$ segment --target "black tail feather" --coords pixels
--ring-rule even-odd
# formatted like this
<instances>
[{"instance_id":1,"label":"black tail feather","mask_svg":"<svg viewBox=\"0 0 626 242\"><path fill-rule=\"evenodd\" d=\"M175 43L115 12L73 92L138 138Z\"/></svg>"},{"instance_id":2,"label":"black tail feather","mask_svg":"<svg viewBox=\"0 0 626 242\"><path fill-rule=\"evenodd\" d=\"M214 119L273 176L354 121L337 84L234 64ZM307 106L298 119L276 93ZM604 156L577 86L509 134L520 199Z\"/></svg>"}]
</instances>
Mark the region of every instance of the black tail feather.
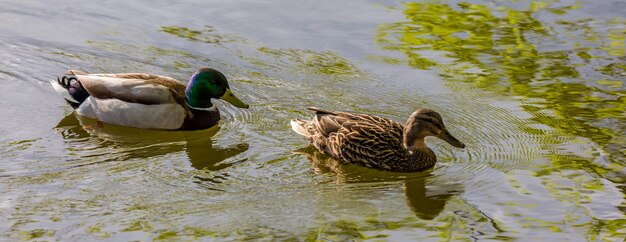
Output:
<instances>
[{"instance_id":1,"label":"black tail feather","mask_svg":"<svg viewBox=\"0 0 626 242\"><path fill-rule=\"evenodd\" d=\"M81 104L90 96L87 91L76 77L75 75L67 74L63 76L58 78L57 79L58 84L67 90L70 96L79 102L77 103L70 101L67 102L74 108L77 108Z\"/></svg>"},{"instance_id":2,"label":"black tail feather","mask_svg":"<svg viewBox=\"0 0 626 242\"><path fill-rule=\"evenodd\" d=\"M335 114L335 112L334 111L330 111L328 110L322 109L315 107L307 107L307 109L308 109L315 112L317 114Z\"/></svg>"}]
</instances>

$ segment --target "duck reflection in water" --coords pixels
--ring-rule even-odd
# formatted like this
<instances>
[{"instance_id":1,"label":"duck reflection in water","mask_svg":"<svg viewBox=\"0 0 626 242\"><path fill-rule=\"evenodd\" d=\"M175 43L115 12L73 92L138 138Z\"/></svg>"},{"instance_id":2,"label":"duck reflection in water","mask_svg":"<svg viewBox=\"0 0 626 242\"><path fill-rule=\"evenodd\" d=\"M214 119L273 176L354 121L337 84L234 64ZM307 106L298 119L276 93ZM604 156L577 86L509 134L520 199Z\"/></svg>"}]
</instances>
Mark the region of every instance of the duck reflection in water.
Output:
<instances>
[{"instance_id":1,"label":"duck reflection in water","mask_svg":"<svg viewBox=\"0 0 626 242\"><path fill-rule=\"evenodd\" d=\"M77 144L81 147L100 148L107 148L108 153L112 147L116 154L105 154L114 160L126 160L136 158L145 158L183 151L185 151L192 167L200 170L217 171L222 170L243 161L224 163L222 161L247 151L249 147L247 143L242 143L226 148L215 148L211 139L220 129L218 125L205 130L193 131L169 131L149 130L105 124L89 118L85 118L71 113L62 119L55 128L68 143ZM89 137L98 137L95 142Z\"/></svg>"},{"instance_id":2,"label":"duck reflection in water","mask_svg":"<svg viewBox=\"0 0 626 242\"><path fill-rule=\"evenodd\" d=\"M371 182L400 181L404 181L404 195L408 206L416 216L422 219L430 220L438 216L445 206L447 201L454 195L458 193L459 186L437 186L427 185L436 180L429 172L407 173L401 173L384 171L353 165L341 163L337 160L316 150L312 145L295 151L295 153L302 154L314 165L315 172L320 174L327 173L335 173L336 183L356 183Z\"/></svg>"}]
</instances>

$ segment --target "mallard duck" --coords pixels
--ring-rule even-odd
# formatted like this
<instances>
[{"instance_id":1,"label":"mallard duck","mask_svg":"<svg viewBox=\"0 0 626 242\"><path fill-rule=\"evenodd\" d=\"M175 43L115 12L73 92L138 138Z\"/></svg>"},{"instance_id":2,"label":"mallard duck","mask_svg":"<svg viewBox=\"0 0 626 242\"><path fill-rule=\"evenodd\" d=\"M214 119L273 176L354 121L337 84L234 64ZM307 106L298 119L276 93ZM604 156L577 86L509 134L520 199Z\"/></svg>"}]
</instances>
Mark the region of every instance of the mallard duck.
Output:
<instances>
[{"instance_id":1,"label":"mallard duck","mask_svg":"<svg viewBox=\"0 0 626 242\"><path fill-rule=\"evenodd\" d=\"M53 87L76 111L78 115L89 117L105 123L148 129L173 130L197 130L209 128L217 124L220 119L219 111L211 101L211 98L220 98L239 108L248 108L249 106L236 97L230 90L226 77L219 71L209 68L201 68L192 75L187 86L181 82L169 77L140 73L102 74L88 74L75 70L70 70L56 80L50 81Z\"/></svg>"},{"instance_id":2,"label":"mallard duck","mask_svg":"<svg viewBox=\"0 0 626 242\"><path fill-rule=\"evenodd\" d=\"M439 113L429 109L419 109L412 114L404 125L390 119L368 114L355 114L346 112L330 111L312 107L307 109L316 112L313 120L292 119L291 124L292 128L296 133L306 137L319 150L342 162L351 163L373 168L402 172L408 172L421 171L434 166L437 160L435 153L425 144L424 138L428 136L435 136L456 147L465 148L464 144L453 136L445 127Z\"/></svg>"}]
</instances>

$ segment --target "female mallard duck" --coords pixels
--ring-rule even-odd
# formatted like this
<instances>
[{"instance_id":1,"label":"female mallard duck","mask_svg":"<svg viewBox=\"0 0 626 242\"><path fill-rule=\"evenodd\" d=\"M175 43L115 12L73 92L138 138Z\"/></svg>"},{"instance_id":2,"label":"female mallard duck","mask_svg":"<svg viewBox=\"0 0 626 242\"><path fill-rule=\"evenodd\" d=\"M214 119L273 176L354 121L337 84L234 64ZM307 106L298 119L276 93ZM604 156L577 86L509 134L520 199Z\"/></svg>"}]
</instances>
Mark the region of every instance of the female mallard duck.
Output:
<instances>
[{"instance_id":1,"label":"female mallard duck","mask_svg":"<svg viewBox=\"0 0 626 242\"><path fill-rule=\"evenodd\" d=\"M315 117L311 120L292 119L291 124L295 132L308 138L317 149L343 162L359 164L368 167L403 172L421 171L434 166L436 162L436 154L424 143L424 138L428 136L434 136L442 139L455 147L464 148L464 144L451 135L444 125L441 117L437 112L427 109L419 109L412 114L404 125L389 119L373 115L331 111L311 107L307 109L315 111Z\"/></svg>"},{"instance_id":2,"label":"female mallard duck","mask_svg":"<svg viewBox=\"0 0 626 242\"><path fill-rule=\"evenodd\" d=\"M88 74L74 70L70 70L64 75L50 82L55 90L64 97L71 106L76 109L77 114L98 120L106 123L148 129L175 130L197 130L209 128L217 124L220 118L219 111L211 102L211 98L218 98L226 101L239 108L248 108L247 104L238 99L230 90L226 77L219 71L208 68L201 68L192 75L187 86L176 80L169 77L138 73L104 74Z\"/></svg>"}]
</instances>

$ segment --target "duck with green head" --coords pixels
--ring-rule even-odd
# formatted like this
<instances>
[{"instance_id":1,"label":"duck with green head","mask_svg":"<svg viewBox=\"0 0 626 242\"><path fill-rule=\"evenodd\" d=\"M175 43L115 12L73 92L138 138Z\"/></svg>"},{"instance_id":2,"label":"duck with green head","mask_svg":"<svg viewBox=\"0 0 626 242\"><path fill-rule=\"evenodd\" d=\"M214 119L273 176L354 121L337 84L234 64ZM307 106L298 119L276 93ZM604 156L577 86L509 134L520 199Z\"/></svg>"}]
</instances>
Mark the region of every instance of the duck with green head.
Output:
<instances>
[{"instance_id":1,"label":"duck with green head","mask_svg":"<svg viewBox=\"0 0 626 242\"><path fill-rule=\"evenodd\" d=\"M76 109L77 114L111 124L148 129L175 130L197 130L209 128L217 124L220 119L220 115L216 106L212 103L211 99L222 99L239 108L248 108L249 106L236 97L231 91L226 77L219 71L209 68L201 68L192 75L188 85L169 77L140 73L102 74L87 74L81 71L71 70L55 80L51 81L53 88L66 99L71 106Z\"/></svg>"}]
</instances>

